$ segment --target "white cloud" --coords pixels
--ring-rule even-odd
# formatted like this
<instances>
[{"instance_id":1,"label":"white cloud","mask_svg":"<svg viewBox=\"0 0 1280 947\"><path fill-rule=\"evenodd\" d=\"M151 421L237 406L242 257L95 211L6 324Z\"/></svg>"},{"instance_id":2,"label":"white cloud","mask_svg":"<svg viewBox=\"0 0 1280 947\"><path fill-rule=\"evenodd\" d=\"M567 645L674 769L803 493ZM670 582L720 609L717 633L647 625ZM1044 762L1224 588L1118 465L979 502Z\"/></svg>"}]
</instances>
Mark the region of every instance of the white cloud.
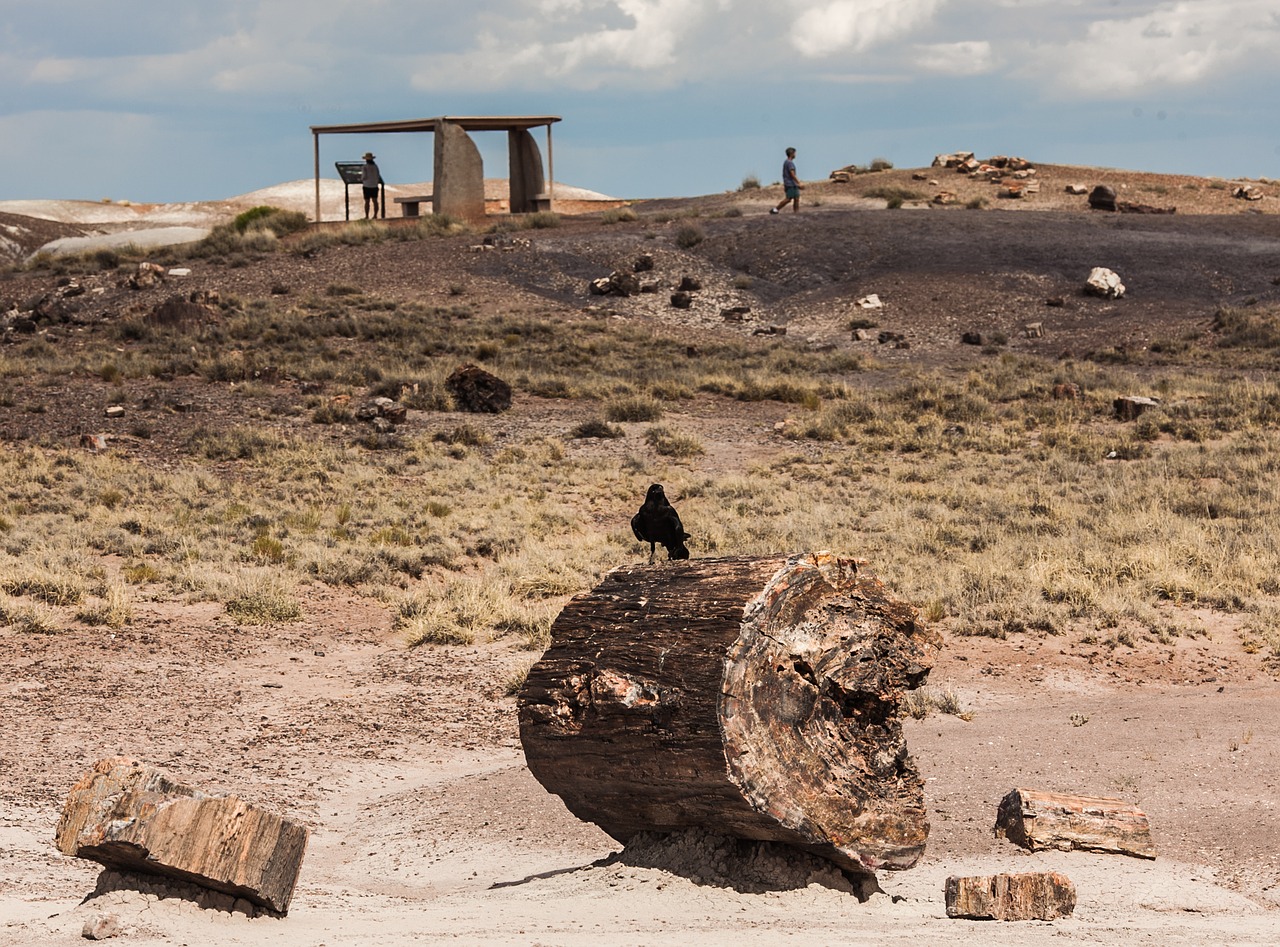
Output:
<instances>
[{"instance_id":1,"label":"white cloud","mask_svg":"<svg viewBox=\"0 0 1280 947\"><path fill-rule=\"evenodd\" d=\"M1039 73L1063 92L1099 98L1125 97L1155 89L1193 85L1251 65L1274 73L1275 51L1280 41L1280 24L1273 0L1182 0L1127 19L1098 19L1089 24L1085 37L1058 45L1040 44L1033 48L1032 59L1024 66L1024 73Z\"/></svg>"},{"instance_id":2,"label":"white cloud","mask_svg":"<svg viewBox=\"0 0 1280 947\"><path fill-rule=\"evenodd\" d=\"M845 49L861 51L911 32L928 22L945 0L832 0L807 10L797 17L790 34L791 44L804 56L814 58L826 56Z\"/></svg>"},{"instance_id":3,"label":"white cloud","mask_svg":"<svg viewBox=\"0 0 1280 947\"><path fill-rule=\"evenodd\" d=\"M983 41L965 41L916 46L912 62L919 68L927 72L958 76L971 76L991 72L996 68L997 62L990 43Z\"/></svg>"}]
</instances>

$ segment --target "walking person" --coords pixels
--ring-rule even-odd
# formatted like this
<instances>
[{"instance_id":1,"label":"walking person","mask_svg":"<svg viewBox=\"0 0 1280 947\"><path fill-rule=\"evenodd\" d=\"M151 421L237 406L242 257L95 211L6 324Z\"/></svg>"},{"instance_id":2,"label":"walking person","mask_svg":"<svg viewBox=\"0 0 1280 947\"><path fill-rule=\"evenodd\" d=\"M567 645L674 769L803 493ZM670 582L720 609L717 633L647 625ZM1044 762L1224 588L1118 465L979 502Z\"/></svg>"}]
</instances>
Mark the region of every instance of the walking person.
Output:
<instances>
[{"instance_id":1,"label":"walking person","mask_svg":"<svg viewBox=\"0 0 1280 947\"><path fill-rule=\"evenodd\" d=\"M788 147L785 152L786 156L782 169L782 180L785 195L783 200L770 210L770 214L778 214L788 203L792 203L794 212L799 212L800 192L803 187L797 176L795 161L796 151L795 147Z\"/></svg>"},{"instance_id":2,"label":"walking person","mask_svg":"<svg viewBox=\"0 0 1280 947\"><path fill-rule=\"evenodd\" d=\"M362 185L364 200L364 213L365 219L370 219L370 207L372 203L373 212L372 216L377 219L379 211L379 189L383 182L377 165L371 152L367 152L362 156L365 162L362 172Z\"/></svg>"}]
</instances>

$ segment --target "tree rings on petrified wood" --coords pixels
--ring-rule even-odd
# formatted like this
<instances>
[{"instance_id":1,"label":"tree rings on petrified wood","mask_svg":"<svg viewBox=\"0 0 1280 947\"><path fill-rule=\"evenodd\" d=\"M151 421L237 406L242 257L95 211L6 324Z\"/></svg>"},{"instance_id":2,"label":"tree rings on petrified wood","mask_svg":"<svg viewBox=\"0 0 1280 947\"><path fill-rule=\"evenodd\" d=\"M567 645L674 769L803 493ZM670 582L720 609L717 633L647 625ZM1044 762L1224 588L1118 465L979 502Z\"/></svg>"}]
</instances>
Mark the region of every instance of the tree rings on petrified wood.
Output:
<instances>
[{"instance_id":1,"label":"tree rings on petrified wood","mask_svg":"<svg viewBox=\"0 0 1280 947\"><path fill-rule=\"evenodd\" d=\"M697 826L720 834L788 844L819 854L852 871L911 868L922 855L928 831L922 781L907 751L898 712L903 694L926 681L936 643L917 623L911 606L893 599L862 562L816 552L802 555L705 559L614 569L595 589L572 600L554 622L551 648L530 672L519 697L521 737L530 770L547 789L561 796L570 811L624 842L639 832L671 832Z\"/></svg>"}]
</instances>

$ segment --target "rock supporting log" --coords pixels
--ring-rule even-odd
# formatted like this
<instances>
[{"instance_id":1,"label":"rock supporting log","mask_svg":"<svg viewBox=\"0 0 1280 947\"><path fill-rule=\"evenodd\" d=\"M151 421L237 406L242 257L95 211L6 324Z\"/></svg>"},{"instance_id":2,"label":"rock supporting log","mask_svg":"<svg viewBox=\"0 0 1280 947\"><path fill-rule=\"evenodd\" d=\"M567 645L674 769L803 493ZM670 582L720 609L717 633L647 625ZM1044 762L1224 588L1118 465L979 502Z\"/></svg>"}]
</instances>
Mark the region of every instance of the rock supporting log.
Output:
<instances>
[{"instance_id":1,"label":"rock supporting log","mask_svg":"<svg viewBox=\"0 0 1280 947\"><path fill-rule=\"evenodd\" d=\"M552 646L529 674L519 699L521 735L530 770L576 814L624 842L640 832L673 832L694 827L741 838L781 842L824 856L849 871L912 867L923 852L928 830L921 779L906 749L898 713L904 692L925 682L935 644L916 624L913 608L892 599L862 563L819 552L811 555L709 559L616 569L596 589L569 602L552 627Z\"/></svg>"},{"instance_id":2,"label":"rock supporting log","mask_svg":"<svg viewBox=\"0 0 1280 947\"><path fill-rule=\"evenodd\" d=\"M235 796L209 796L176 782L161 771L130 759L103 759L71 789L56 831L56 845L64 854L93 860L114 868L168 876L241 898L281 914L287 912L309 834L304 826L249 805Z\"/></svg>"},{"instance_id":3,"label":"rock supporting log","mask_svg":"<svg viewBox=\"0 0 1280 947\"><path fill-rule=\"evenodd\" d=\"M1156 855L1146 814L1133 805L1117 799L1059 794L1014 788L999 804L994 832L1031 851L1050 849L1076 849L1154 859Z\"/></svg>"},{"instance_id":4,"label":"rock supporting log","mask_svg":"<svg viewBox=\"0 0 1280 947\"><path fill-rule=\"evenodd\" d=\"M1000 874L991 876L949 877L944 885L947 917L986 920L1016 921L1023 920L1051 920L1071 915L1076 904L1076 890L1069 878L1057 872Z\"/></svg>"}]
</instances>

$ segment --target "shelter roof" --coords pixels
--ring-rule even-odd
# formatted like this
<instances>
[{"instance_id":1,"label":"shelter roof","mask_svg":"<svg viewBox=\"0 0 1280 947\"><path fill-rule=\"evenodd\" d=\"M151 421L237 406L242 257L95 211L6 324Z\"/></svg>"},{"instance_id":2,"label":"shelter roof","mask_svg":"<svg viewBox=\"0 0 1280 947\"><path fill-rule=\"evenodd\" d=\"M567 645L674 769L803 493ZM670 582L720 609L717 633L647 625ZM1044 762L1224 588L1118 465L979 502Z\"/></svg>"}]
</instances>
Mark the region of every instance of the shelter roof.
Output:
<instances>
[{"instance_id":1,"label":"shelter roof","mask_svg":"<svg viewBox=\"0 0 1280 947\"><path fill-rule=\"evenodd\" d=\"M311 130L314 135L340 133L366 134L406 132L434 132L438 123L444 121L459 126L465 131L503 131L518 130L550 125L561 120L560 116L444 116L429 118L334 125L312 125Z\"/></svg>"}]
</instances>

